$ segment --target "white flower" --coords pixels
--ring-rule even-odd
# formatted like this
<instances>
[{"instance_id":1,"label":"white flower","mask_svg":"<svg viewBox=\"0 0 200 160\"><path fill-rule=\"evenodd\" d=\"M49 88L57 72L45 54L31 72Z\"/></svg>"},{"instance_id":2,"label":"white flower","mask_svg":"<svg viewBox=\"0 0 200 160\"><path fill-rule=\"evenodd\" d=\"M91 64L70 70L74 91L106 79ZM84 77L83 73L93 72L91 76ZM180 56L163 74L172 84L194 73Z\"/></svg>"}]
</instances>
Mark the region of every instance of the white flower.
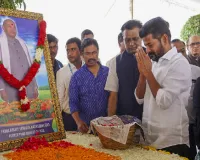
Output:
<instances>
[{"instance_id":1,"label":"white flower","mask_svg":"<svg viewBox=\"0 0 200 160\"><path fill-rule=\"evenodd\" d=\"M43 49L41 48L37 48L36 51L35 60L39 62L41 61L41 58L43 53Z\"/></svg>"},{"instance_id":2,"label":"white flower","mask_svg":"<svg viewBox=\"0 0 200 160\"><path fill-rule=\"evenodd\" d=\"M20 87L19 91L20 91L24 90L22 89L26 87L24 85Z\"/></svg>"},{"instance_id":3,"label":"white flower","mask_svg":"<svg viewBox=\"0 0 200 160\"><path fill-rule=\"evenodd\" d=\"M27 97L24 98L26 99L21 99L21 104L27 104L29 101Z\"/></svg>"},{"instance_id":4,"label":"white flower","mask_svg":"<svg viewBox=\"0 0 200 160\"><path fill-rule=\"evenodd\" d=\"M81 145L87 148L92 148L96 150L97 151L104 152L115 156L119 156L123 159L121 160L183 160L183 158L175 154L166 154L156 151L142 149L142 148L134 146L134 145L129 148L130 149L122 150L117 150L107 149L103 148L103 147L98 137L88 134L80 134L82 133L71 134L74 132L66 132L66 137L65 141L67 141L77 145ZM89 145L92 144L92 146Z\"/></svg>"}]
</instances>

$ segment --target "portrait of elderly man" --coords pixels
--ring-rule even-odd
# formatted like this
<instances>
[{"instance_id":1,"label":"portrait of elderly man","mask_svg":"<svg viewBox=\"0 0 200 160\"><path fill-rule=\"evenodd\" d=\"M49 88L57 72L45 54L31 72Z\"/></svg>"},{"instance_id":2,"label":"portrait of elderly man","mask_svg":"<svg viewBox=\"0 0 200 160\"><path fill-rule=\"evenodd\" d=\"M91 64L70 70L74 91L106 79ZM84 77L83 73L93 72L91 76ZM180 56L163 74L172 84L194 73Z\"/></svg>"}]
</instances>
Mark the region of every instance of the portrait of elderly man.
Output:
<instances>
[{"instance_id":1,"label":"portrait of elderly man","mask_svg":"<svg viewBox=\"0 0 200 160\"><path fill-rule=\"evenodd\" d=\"M22 80L28 71L32 63L31 57L28 48L26 44L22 39L18 37L17 32L17 27L14 21L10 19L7 19L3 21L2 28L2 32L0 36L0 59L3 64L8 71L10 73L16 78L19 80ZM7 102L19 101L18 93L18 89L14 88L8 84L0 77L0 93L1 99ZM30 84L26 87L27 97L30 99L34 99L38 97L38 89L35 77Z\"/></svg>"}]
</instances>

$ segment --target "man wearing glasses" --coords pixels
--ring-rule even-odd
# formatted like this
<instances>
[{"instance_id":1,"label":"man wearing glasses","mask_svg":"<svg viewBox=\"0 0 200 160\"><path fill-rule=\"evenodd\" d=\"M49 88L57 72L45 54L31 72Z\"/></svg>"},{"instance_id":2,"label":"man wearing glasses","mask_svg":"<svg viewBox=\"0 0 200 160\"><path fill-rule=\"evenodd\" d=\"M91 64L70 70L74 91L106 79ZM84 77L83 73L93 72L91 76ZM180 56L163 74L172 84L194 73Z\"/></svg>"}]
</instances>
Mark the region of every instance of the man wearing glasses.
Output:
<instances>
[{"instance_id":1,"label":"man wearing glasses","mask_svg":"<svg viewBox=\"0 0 200 160\"><path fill-rule=\"evenodd\" d=\"M191 36L188 40L187 45L187 47L189 54L187 57L188 60L190 64L192 64L200 67L200 36L194 35L195 36Z\"/></svg>"},{"instance_id":2,"label":"man wearing glasses","mask_svg":"<svg viewBox=\"0 0 200 160\"><path fill-rule=\"evenodd\" d=\"M188 113L189 121L189 133L190 147L190 151L191 159L195 159L194 158L196 154L196 144L194 134L194 128L196 116L196 111L193 104L194 99L193 94L194 87L196 83L197 78L200 77L200 36L194 35L196 36L191 36L188 40L187 44L187 48L189 53L186 58L187 58L191 66L192 76L192 85L189 99L188 104L188 105L186 108Z\"/></svg>"},{"instance_id":3,"label":"man wearing glasses","mask_svg":"<svg viewBox=\"0 0 200 160\"><path fill-rule=\"evenodd\" d=\"M109 69L109 73L106 84L105 89L105 90L109 91L108 111L108 115L111 116L116 114L117 115L131 115L136 117L140 119L142 118L142 108L137 102L134 96L134 91L137 85L139 77L139 73L135 56L136 49L140 46L142 45L141 39L139 36L139 32L142 26L141 22L137 20L129 20L122 26L121 30L125 47L126 50L122 54L118 55L115 59L110 62Z\"/></svg>"},{"instance_id":4,"label":"man wearing glasses","mask_svg":"<svg viewBox=\"0 0 200 160\"><path fill-rule=\"evenodd\" d=\"M47 34L47 36L49 47L51 59L53 68L54 76L56 80L56 74L59 69L63 67L63 64L58 60L54 58L56 57L58 50L58 40L55 36L51 34Z\"/></svg>"}]
</instances>

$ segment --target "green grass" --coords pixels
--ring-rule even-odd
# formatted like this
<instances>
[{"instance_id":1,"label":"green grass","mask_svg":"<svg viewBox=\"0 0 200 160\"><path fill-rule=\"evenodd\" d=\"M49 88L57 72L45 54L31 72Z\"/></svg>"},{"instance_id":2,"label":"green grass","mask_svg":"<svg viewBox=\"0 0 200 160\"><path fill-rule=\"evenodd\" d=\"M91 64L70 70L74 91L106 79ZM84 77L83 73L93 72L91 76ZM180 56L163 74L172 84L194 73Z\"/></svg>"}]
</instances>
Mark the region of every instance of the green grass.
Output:
<instances>
[{"instance_id":1,"label":"green grass","mask_svg":"<svg viewBox=\"0 0 200 160\"><path fill-rule=\"evenodd\" d=\"M39 99L43 100L46 99L50 99L51 97L51 95L50 90L39 90Z\"/></svg>"}]
</instances>

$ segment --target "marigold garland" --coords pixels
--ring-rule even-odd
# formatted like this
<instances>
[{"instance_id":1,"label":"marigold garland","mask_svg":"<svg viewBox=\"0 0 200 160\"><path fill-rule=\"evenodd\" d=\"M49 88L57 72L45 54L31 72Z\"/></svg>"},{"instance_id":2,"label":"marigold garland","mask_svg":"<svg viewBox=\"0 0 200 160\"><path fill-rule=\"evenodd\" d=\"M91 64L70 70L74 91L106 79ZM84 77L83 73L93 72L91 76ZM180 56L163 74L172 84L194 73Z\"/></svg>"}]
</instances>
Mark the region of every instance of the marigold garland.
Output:
<instances>
[{"instance_id":1,"label":"marigold garland","mask_svg":"<svg viewBox=\"0 0 200 160\"><path fill-rule=\"evenodd\" d=\"M98 152L93 149L85 148L81 146L75 145L69 142L64 141L60 141L51 143L48 143L45 138L39 138L31 137L19 148L14 150L14 152L6 154L3 156L11 160L25 159L30 160L58 160L68 160L66 159L75 160L120 160L121 158L119 157L110 155L102 152Z\"/></svg>"},{"instance_id":2,"label":"marigold garland","mask_svg":"<svg viewBox=\"0 0 200 160\"><path fill-rule=\"evenodd\" d=\"M10 73L8 71L4 66L2 62L0 60L0 76L11 86L19 90L19 98L21 103L21 107L20 110L24 112L30 109L30 103L26 95L26 86L28 86L33 79L37 73L40 67L41 59L43 51L44 44L46 35L46 23L45 21L41 21L39 25L39 36L37 44L36 53L34 61L29 70L23 79L20 81L17 79Z\"/></svg>"},{"instance_id":3,"label":"marigold garland","mask_svg":"<svg viewBox=\"0 0 200 160\"><path fill-rule=\"evenodd\" d=\"M164 152L156 150L152 147L139 145L138 146L134 146L128 149L124 150L113 150L102 148L102 146L98 137L88 134L83 134L76 132L66 132L66 137L67 137L64 141L68 143L70 142L74 144L75 144L76 147L72 146L65 148L67 149L71 148L72 150L73 151L69 150L70 154L74 155L74 152L78 150L76 146L82 146L87 148L95 149L96 151L106 153L115 157L117 156L125 160L131 160L135 159L140 160L161 160L159 159L166 160L172 159L175 160L187 160L187 158L184 158L179 156L175 154L171 154ZM60 156L62 153L68 155L67 159L73 159L73 157L69 157L68 152L68 150L63 150L63 148L60 149L56 151L51 147L45 148L44 150L40 150L40 146L38 150L30 149L28 152L23 150L19 151L16 155L16 150L14 153L12 157L8 154L4 154L5 156L9 155L9 157L4 157L0 155L0 159L7 159L12 160L25 159L23 156L26 155L27 157L26 159L29 160L28 159L32 160L32 157L34 157L34 160L44 160L42 156L47 157L48 160L61 158L60 159L60 160L64 160L65 158L62 159ZM85 156L85 154L83 155L82 151L81 149L81 156ZM56 143L60 144L60 141L56 142ZM93 158L96 159L99 157L95 158L97 157ZM34 139L31 140L34 141ZM50 153L53 152L52 154ZM104 158L107 159L109 158ZM85 153L85 149L84 152Z\"/></svg>"}]
</instances>

